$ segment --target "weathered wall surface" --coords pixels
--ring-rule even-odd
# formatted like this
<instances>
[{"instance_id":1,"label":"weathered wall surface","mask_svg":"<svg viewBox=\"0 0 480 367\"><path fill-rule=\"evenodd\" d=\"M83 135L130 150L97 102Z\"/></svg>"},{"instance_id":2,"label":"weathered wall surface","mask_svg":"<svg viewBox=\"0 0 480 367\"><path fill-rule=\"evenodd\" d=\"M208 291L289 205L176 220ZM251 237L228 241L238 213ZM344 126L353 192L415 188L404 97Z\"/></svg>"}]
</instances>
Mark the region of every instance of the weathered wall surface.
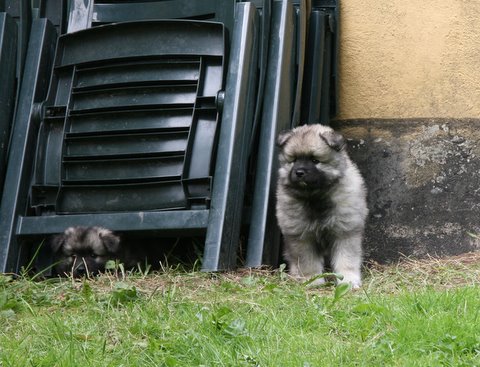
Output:
<instances>
[{"instance_id":1,"label":"weathered wall surface","mask_svg":"<svg viewBox=\"0 0 480 367\"><path fill-rule=\"evenodd\" d=\"M427 117L476 118L480 116L480 0L341 0L340 19L340 119L377 118L412 118Z\"/></svg>"},{"instance_id":2,"label":"weathered wall surface","mask_svg":"<svg viewBox=\"0 0 480 367\"><path fill-rule=\"evenodd\" d=\"M352 159L356 161L365 177L369 191L369 207L371 212L366 231L366 257L382 262L395 261L403 255L423 256L455 254L480 249L480 241L467 233L480 233L480 0L340 0L340 71L339 120L332 125L351 139L349 146Z\"/></svg>"},{"instance_id":3,"label":"weathered wall surface","mask_svg":"<svg viewBox=\"0 0 480 367\"><path fill-rule=\"evenodd\" d=\"M332 126L349 138L349 154L357 163L366 181L369 193L368 200L370 211L365 240L366 258L382 262L394 261L405 255L414 257L452 255L480 249L480 240L473 238L469 233L480 234L480 122L473 120L433 119L419 119L410 121L388 120L358 120L338 121Z\"/></svg>"}]
</instances>

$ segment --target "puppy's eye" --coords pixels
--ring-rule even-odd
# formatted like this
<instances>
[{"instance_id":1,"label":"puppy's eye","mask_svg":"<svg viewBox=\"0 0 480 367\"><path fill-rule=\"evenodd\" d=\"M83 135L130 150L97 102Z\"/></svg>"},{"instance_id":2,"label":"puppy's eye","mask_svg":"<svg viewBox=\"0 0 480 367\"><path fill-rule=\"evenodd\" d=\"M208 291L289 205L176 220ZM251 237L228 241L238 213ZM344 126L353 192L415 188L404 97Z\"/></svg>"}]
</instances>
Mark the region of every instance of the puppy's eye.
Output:
<instances>
[{"instance_id":1,"label":"puppy's eye","mask_svg":"<svg viewBox=\"0 0 480 367\"><path fill-rule=\"evenodd\" d=\"M311 158L311 162L315 164L317 164L321 162L315 158Z\"/></svg>"},{"instance_id":2,"label":"puppy's eye","mask_svg":"<svg viewBox=\"0 0 480 367\"><path fill-rule=\"evenodd\" d=\"M92 253L91 252L90 257L94 258L98 257L98 255L94 253Z\"/></svg>"}]
</instances>

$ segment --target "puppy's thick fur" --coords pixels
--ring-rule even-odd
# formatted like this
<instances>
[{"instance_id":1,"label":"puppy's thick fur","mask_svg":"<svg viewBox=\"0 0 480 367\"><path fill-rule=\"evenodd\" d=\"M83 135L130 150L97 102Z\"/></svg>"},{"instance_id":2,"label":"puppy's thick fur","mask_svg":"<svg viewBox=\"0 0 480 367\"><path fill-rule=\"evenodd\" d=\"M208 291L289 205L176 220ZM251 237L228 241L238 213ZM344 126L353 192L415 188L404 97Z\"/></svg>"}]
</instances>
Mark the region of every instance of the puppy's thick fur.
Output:
<instances>
[{"instance_id":1,"label":"puppy's thick fur","mask_svg":"<svg viewBox=\"0 0 480 367\"><path fill-rule=\"evenodd\" d=\"M276 214L280 228L284 238L285 250L284 254L289 266L290 273L295 277L308 278L324 271L324 257L329 256L333 272L343 274L343 282L349 282L355 289L361 286L362 239L368 211L366 203L366 190L364 181L357 167L350 159L345 149L345 142L342 136L329 127L316 124L301 126L280 134L277 142L280 149L280 165L278 177ZM316 284L321 283L324 279L317 279Z\"/></svg>"},{"instance_id":2,"label":"puppy's thick fur","mask_svg":"<svg viewBox=\"0 0 480 367\"><path fill-rule=\"evenodd\" d=\"M104 271L106 264L109 260L118 260L123 263L127 267L131 267L135 265L135 261L126 251L122 246L120 238L110 230L100 227L69 227L61 234L53 236L50 242L51 248L54 254L55 268L57 274L61 276L70 275L77 277L96 275Z\"/></svg>"}]
</instances>

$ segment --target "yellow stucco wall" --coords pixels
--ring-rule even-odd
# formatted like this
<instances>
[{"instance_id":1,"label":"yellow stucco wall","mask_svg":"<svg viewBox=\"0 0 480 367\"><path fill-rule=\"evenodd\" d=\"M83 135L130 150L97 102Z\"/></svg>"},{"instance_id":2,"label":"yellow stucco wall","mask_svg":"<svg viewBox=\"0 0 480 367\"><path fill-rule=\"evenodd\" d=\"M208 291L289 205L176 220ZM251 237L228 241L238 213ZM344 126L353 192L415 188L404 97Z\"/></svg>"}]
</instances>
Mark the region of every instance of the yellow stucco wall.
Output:
<instances>
[{"instance_id":1,"label":"yellow stucco wall","mask_svg":"<svg viewBox=\"0 0 480 367\"><path fill-rule=\"evenodd\" d=\"M340 0L340 108L339 119L373 118L416 118L421 117L480 118L480 0Z\"/></svg>"}]
</instances>

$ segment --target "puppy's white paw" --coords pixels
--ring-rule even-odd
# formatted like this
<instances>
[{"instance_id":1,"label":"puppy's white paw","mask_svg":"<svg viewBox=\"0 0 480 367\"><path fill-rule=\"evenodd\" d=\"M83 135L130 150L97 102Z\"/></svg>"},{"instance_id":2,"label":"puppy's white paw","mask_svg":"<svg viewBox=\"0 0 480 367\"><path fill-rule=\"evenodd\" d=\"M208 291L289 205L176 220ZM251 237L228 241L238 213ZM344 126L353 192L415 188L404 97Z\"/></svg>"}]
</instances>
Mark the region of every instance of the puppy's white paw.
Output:
<instances>
[{"instance_id":1,"label":"puppy's white paw","mask_svg":"<svg viewBox=\"0 0 480 367\"><path fill-rule=\"evenodd\" d=\"M324 285L325 283L325 279L322 277L317 277L313 276L315 277L305 279L308 287L319 287Z\"/></svg>"},{"instance_id":2,"label":"puppy's white paw","mask_svg":"<svg viewBox=\"0 0 480 367\"><path fill-rule=\"evenodd\" d=\"M362 283L360 275L351 273L349 274L344 274L344 275L343 279L338 281L339 284L346 283L351 285L352 289L358 289L361 287Z\"/></svg>"}]
</instances>

